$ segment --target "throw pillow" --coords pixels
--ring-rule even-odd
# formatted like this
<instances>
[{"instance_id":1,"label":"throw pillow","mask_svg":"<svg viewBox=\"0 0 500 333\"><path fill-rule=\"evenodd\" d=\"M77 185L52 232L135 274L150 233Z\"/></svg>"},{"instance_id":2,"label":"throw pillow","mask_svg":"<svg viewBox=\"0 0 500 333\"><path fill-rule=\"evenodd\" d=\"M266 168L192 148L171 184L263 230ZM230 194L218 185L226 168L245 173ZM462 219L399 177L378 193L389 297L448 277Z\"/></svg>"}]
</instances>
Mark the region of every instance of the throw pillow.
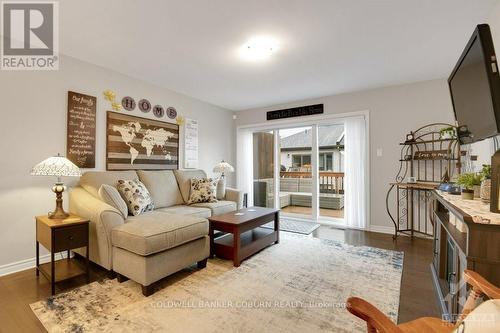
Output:
<instances>
[{"instance_id":1,"label":"throw pillow","mask_svg":"<svg viewBox=\"0 0 500 333\"><path fill-rule=\"evenodd\" d=\"M191 184L191 188L190 197L188 203L189 204L208 202L217 202L216 193L217 180L210 178L193 178L190 180Z\"/></svg>"},{"instance_id":2,"label":"throw pillow","mask_svg":"<svg viewBox=\"0 0 500 333\"><path fill-rule=\"evenodd\" d=\"M117 209L121 213L124 218L127 218L128 214L128 209L127 205L116 188L110 185L102 184L98 191L99 198L106 203L111 206Z\"/></svg>"},{"instance_id":3,"label":"throw pillow","mask_svg":"<svg viewBox=\"0 0 500 333\"><path fill-rule=\"evenodd\" d=\"M149 192L142 182L141 183L138 179L134 180L118 180L117 188L123 198L127 204L130 214L136 216L140 214L154 209L154 205L153 201Z\"/></svg>"}]
</instances>

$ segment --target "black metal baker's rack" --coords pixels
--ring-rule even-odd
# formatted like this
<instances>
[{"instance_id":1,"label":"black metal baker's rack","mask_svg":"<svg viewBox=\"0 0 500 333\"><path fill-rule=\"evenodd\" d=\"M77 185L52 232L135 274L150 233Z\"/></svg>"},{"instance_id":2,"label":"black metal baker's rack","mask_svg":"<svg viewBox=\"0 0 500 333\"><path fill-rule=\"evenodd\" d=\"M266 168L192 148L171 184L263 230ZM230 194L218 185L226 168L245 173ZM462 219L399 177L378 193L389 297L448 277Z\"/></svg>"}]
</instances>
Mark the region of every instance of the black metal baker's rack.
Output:
<instances>
[{"instance_id":1,"label":"black metal baker's rack","mask_svg":"<svg viewBox=\"0 0 500 333\"><path fill-rule=\"evenodd\" d=\"M386 209L394 225L394 238L401 234L405 234L412 237L416 235L427 236L432 236L433 230L433 221L431 204L431 191L437 188L443 180L448 180L460 172L460 145L455 136L443 139L440 129L455 126L444 123L432 123L409 133L405 142L400 143L401 147L399 166L395 181L391 183L386 196Z\"/></svg>"}]
</instances>

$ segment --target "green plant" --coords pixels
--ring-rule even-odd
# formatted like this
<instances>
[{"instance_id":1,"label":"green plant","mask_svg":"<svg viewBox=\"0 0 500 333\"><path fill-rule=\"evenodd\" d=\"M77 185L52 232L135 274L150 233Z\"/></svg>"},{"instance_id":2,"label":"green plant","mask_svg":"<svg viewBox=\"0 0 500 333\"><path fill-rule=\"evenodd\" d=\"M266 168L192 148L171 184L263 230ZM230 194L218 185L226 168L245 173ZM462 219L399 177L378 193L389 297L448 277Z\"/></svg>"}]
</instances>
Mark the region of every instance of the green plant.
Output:
<instances>
[{"instance_id":1,"label":"green plant","mask_svg":"<svg viewBox=\"0 0 500 333\"><path fill-rule=\"evenodd\" d=\"M440 132L440 136L443 137L447 134L452 138L456 138L456 128L451 126L448 127L444 128L443 128L438 132Z\"/></svg>"},{"instance_id":2,"label":"green plant","mask_svg":"<svg viewBox=\"0 0 500 333\"><path fill-rule=\"evenodd\" d=\"M483 164L483 166L481 172L480 171L481 179L482 181L491 178L491 165L487 164Z\"/></svg>"},{"instance_id":3,"label":"green plant","mask_svg":"<svg viewBox=\"0 0 500 333\"><path fill-rule=\"evenodd\" d=\"M468 190L472 190L474 186L482 184L481 183L481 175L476 173L463 173L459 175L458 176L456 182L459 185Z\"/></svg>"}]
</instances>

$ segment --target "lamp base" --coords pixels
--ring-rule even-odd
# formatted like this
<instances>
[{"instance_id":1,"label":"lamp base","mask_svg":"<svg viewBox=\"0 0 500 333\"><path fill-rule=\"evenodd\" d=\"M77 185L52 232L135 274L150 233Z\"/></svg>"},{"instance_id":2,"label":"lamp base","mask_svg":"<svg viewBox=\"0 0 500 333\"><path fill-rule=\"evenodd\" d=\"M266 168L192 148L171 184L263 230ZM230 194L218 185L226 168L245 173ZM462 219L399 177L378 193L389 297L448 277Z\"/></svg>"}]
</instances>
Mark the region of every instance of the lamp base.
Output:
<instances>
[{"instance_id":1,"label":"lamp base","mask_svg":"<svg viewBox=\"0 0 500 333\"><path fill-rule=\"evenodd\" d=\"M226 192L226 181L224 175L222 175L219 180L217 184L216 190L216 194L217 200L224 200Z\"/></svg>"},{"instance_id":2,"label":"lamp base","mask_svg":"<svg viewBox=\"0 0 500 333\"><path fill-rule=\"evenodd\" d=\"M65 219L69 217L70 215L63 210L59 211L57 210L53 212L49 212L48 217L48 218L53 219Z\"/></svg>"},{"instance_id":3,"label":"lamp base","mask_svg":"<svg viewBox=\"0 0 500 333\"><path fill-rule=\"evenodd\" d=\"M57 183L53 186L52 190L56 195L56 207L55 211L48 214L48 218L53 219L65 219L69 217L70 215L64 211L63 206L63 201L62 194L65 190L65 186L61 183Z\"/></svg>"}]
</instances>

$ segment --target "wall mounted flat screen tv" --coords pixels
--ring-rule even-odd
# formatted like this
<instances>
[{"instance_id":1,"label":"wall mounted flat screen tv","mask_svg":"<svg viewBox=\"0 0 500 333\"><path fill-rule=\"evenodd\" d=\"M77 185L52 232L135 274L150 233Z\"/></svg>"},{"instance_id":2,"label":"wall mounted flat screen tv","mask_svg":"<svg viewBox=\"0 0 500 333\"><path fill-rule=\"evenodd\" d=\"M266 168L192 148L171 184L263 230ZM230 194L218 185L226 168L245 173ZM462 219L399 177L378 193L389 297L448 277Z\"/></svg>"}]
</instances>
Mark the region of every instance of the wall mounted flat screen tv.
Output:
<instances>
[{"instance_id":1,"label":"wall mounted flat screen tv","mask_svg":"<svg viewBox=\"0 0 500 333\"><path fill-rule=\"evenodd\" d=\"M500 134L500 80L496 57L490 29L487 24L478 25L451 74L448 80L455 116L459 127L466 125L470 135L460 135L461 143L470 143Z\"/></svg>"}]
</instances>

